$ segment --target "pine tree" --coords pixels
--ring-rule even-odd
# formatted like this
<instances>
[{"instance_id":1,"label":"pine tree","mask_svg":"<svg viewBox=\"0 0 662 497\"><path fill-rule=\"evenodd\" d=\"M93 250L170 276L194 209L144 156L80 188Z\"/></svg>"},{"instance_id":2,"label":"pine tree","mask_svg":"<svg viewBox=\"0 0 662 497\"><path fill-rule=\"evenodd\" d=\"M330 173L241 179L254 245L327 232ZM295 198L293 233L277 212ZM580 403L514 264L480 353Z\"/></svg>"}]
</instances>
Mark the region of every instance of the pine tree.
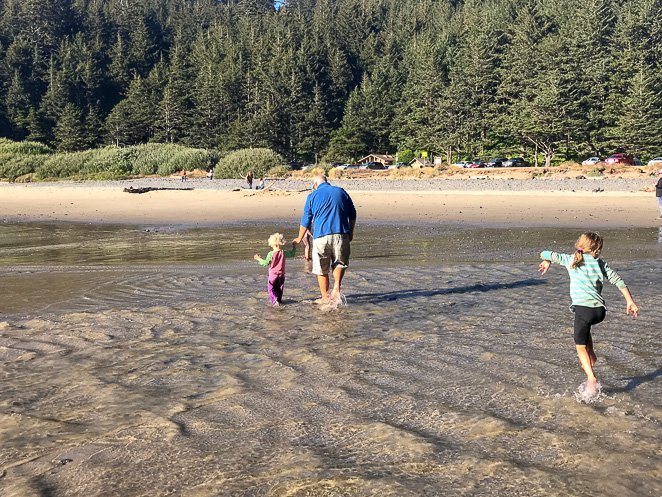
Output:
<instances>
[{"instance_id":1,"label":"pine tree","mask_svg":"<svg viewBox=\"0 0 662 497\"><path fill-rule=\"evenodd\" d=\"M170 86L166 86L163 92L163 97L159 105L157 120L155 124L155 129L154 140L160 142L167 142L172 143L176 142L183 133L184 113L173 90Z\"/></svg>"},{"instance_id":2,"label":"pine tree","mask_svg":"<svg viewBox=\"0 0 662 497\"><path fill-rule=\"evenodd\" d=\"M7 115L10 121L13 131L12 130L13 137L20 139L24 138L26 131L25 126L27 117L30 109L30 100L28 92L24 83L18 71L15 71L9 87L7 93L5 104L7 111Z\"/></svg>"},{"instance_id":3,"label":"pine tree","mask_svg":"<svg viewBox=\"0 0 662 497\"><path fill-rule=\"evenodd\" d=\"M127 100L122 100L114 107L108 116L105 123L106 134L108 142L118 147L133 144L132 125L130 118L129 104Z\"/></svg>"},{"instance_id":4,"label":"pine tree","mask_svg":"<svg viewBox=\"0 0 662 497\"><path fill-rule=\"evenodd\" d=\"M517 133L545 156L545 167L549 167L552 161L566 141L569 134L573 129L573 119L570 111L572 99L572 95L567 95L562 85L562 79L557 70L549 69L540 75L532 87L532 93L529 99L522 99L515 106L515 118L517 122Z\"/></svg>"},{"instance_id":5,"label":"pine tree","mask_svg":"<svg viewBox=\"0 0 662 497\"><path fill-rule=\"evenodd\" d=\"M25 120L25 127L28 133L25 140L45 143L49 143L51 137L46 124L43 118L37 110L31 107Z\"/></svg>"},{"instance_id":6,"label":"pine tree","mask_svg":"<svg viewBox=\"0 0 662 497\"><path fill-rule=\"evenodd\" d=\"M69 103L65 107L55 127L55 143L59 151L70 152L82 150L88 147L88 140L82 114L76 105Z\"/></svg>"},{"instance_id":7,"label":"pine tree","mask_svg":"<svg viewBox=\"0 0 662 497\"><path fill-rule=\"evenodd\" d=\"M102 115L97 106L89 105L87 111L85 121L86 138L90 147L95 148L99 146L103 143L105 133L104 122L102 118Z\"/></svg>"},{"instance_id":8,"label":"pine tree","mask_svg":"<svg viewBox=\"0 0 662 497\"><path fill-rule=\"evenodd\" d=\"M360 89L357 89L350 94L341 127L332 134L328 152L326 156L327 160L346 161L352 161L357 160L367 152L369 147L361 118L360 103L361 96Z\"/></svg>"},{"instance_id":9,"label":"pine tree","mask_svg":"<svg viewBox=\"0 0 662 497\"><path fill-rule=\"evenodd\" d=\"M620 113L616 130L622 146L632 153L645 156L652 157L659 153L662 124L662 94L656 73L644 63L640 62L636 75L629 81L629 88Z\"/></svg>"}]
</instances>

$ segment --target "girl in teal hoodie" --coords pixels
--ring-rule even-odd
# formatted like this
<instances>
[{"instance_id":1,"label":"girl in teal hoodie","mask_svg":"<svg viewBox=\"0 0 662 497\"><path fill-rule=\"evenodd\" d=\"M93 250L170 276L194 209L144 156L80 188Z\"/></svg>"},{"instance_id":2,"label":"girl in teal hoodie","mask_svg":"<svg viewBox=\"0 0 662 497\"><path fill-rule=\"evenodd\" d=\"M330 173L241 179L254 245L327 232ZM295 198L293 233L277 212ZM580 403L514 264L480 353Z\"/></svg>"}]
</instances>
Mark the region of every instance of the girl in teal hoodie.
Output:
<instances>
[{"instance_id":1,"label":"girl in teal hoodie","mask_svg":"<svg viewBox=\"0 0 662 497\"><path fill-rule=\"evenodd\" d=\"M545 275L552 262L566 267L570 277L570 292L572 301L571 310L575 313L574 328L574 339L579 360L587 376L586 389L596 393L599 387L593 369L597 359L594 350L590 327L603 321L606 314L605 302L601 294L603 286L605 280L619 288L626 301L626 313L638 316L638 307L634 301L624 281L606 262L599 258L603 245L603 239L597 232L584 232L575 243L576 252L571 255L548 251L541 252L540 256L542 260L539 266L540 273Z\"/></svg>"}]
</instances>

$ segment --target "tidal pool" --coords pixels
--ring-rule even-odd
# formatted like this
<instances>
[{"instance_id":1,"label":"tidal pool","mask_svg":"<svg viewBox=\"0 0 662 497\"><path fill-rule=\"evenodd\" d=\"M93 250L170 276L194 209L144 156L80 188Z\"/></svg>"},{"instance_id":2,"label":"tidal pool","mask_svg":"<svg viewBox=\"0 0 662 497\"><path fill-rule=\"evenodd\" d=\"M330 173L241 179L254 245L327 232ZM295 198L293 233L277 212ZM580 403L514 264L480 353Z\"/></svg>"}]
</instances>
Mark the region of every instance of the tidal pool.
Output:
<instances>
[{"instance_id":1,"label":"tidal pool","mask_svg":"<svg viewBox=\"0 0 662 497\"><path fill-rule=\"evenodd\" d=\"M548 248L569 251L579 231L570 229L473 229L427 226L360 226L345 287L348 305L334 310L315 307L316 283L303 259L289 261L283 309L267 306L265 272L250 260L254 252L267 253L266 237L278 230L293 238L292 226L230 226L203 229L0 224L0 494L8 496L155 496L362 496L366 495L634 496L661 495L660 364L662 248L657 229L605 230L605 257L627 281L642 311L639 320L627 318L619 291L611 286L604 288L609 310L606 321L595 328L597 372L605 390L599 401L590 405L577 402L574 393L582 379L572 340L567 276L560 266L541 279L536 272L538 250Z\"/></svg>"}]
</instances>

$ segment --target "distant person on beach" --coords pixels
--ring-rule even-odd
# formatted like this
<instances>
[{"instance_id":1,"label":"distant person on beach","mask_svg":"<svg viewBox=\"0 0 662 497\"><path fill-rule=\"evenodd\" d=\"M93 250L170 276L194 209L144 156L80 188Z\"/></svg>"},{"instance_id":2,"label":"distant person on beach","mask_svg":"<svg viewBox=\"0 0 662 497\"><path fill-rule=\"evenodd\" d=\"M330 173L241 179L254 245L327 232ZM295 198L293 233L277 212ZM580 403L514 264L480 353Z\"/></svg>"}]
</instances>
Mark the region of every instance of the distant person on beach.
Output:
<instances>
[{"instance_id":1,"label":"distant person on beach","mask_svg":"<svg viewBox=\"0 0 662 497\"><path fill-rule=\"evenodd\" d=\"M282 248L285 243L284 236L279 233L273 233L268 240L268 244L272 249L263 260L258 254L254 254L254 260L256 260L260 266L269 267L267 287L270 301L275 308L282 304L282 298L284 289L285 277L285 259L294 257L296 253L296 244L291 249L286 251Z\"/></svg>"},{"instance_id":2,"label":"distant person on beach","mask_svg":"<svg viewBox=\"0 0 662 497\"><path fill-rule=\"evenodd\" d=\"M256 190L263 190L265 186L264 178L260 178L256 187Z\"/></svg>"},{"instance_id":3,"label":"distant person on beach","mask_svg":"<svg viewBox=\"0 0 662 497\"><path fill-rule=\"evenodd\" d=\"M252 171L249 171L246 176L246 181L248 188L248 189L252 189L252 185L254 177Z\"/></svg>"},{"instance_id":4,"label":"distant person on beach","mask_svg":"<svg viewBox=\"0 0 662 497\"><path fill-rule=\"evenodd\" d=\"M181 178L181 182L186 182L187 180L187 174L186 170L183 170L182 173Z\"/></svg>"},{"instance_id":5,"label":"distant person on beach","mask_svg":"<svg viewBox=\"0 0 662 497\"><path fill-rule=\"evenodd\" d=\"M207 174L207 177L211 180L213 180L214 175L214 171L213 168L210 168Z\"/></svg>"},{"instance_id":6,"label":"distant person on beach","mask_svg":"<svg viewBox=\"0 0 662 497\"><path fill-rule=\"evenodd\" d=\"M584 232L575 243L575 254L563 254L551 251L543 251L540 255L542 261L539 266L540 273L544 275L552 263L563 265L568 271L570 278L571 309L574 313L574 339L579 360L587 378L585 387L590 396L597 394L600 388L594 372L594 367L597 360L591 334L591 326L602 322L606 314L605 302L601 294L605 280L619 288L626 301L626 313L638 316L638 307L634 301L624 281L606 262L599 258L603 245L603 239L597 232Z\"/></svg>"},{"instance_id":7,"label":"distant person on beach","mask_svg":"<svg viewBox=\"0 0 662 497\"><path fill-rule=\"evenodd\" d=\"M658 201L658 205L660 216L659 214L658 220L662 220L662 170L658 170L658 179L655 185L656 189L656 196Z\"/></svg>"},{"instance_id":8,"label":"distant person on beach","mask_svg":"<svg viewBox=\"0 0 662 497\"><path fill-rule=\"evenodd\" d=\"M299 235L292 243L297 244L301 243L307 231L312 229L312 245L313 273L317 275L321 298L315 302L320 303L338 302L342 300L341 285L344 274L349 264L350 252L350 243L353 237L357 214L351 198L342 188L330 185L325 175L321 174L316 177L313 188L313 192L308 195L300 224ZM330 285L329 272L333 272L334 282L333 291L329 293Z\"/></svg>"}]
</instances>

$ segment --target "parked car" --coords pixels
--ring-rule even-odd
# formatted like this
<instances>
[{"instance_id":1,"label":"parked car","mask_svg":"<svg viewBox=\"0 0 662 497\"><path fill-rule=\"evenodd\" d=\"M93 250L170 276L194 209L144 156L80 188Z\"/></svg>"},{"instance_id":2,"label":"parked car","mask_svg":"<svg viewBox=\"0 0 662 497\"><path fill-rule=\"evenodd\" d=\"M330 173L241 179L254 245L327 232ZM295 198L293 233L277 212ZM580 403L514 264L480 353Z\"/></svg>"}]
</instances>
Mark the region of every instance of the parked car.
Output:
<instances>
[{"instance_id":1,"label":"parked car","mask_svg":"<svg viewBox=\"0 0 662 497\"><path fill-rule=\"evenodd\" d=\"M650 166L662 166L662 157L657 157L648 161L647 165Z\"/></svg>"},{"instance_id":2,"label":"parked car","mask_svg":"<svg viewBox=\"0 0 662 497\"><path fill-rule=\"evenodd\" d=\"M594 165L601 161L599 157L595 156L594 157L590 157L583 161L582 164L583 165L585 166Z\"/></svg>"},{"instance_id":3,"label":"parked car","mask_svg":"<svg viewBox=\"0 0 662 497\"><path fill-rule=\"evenodd\" d=\"M408 165L408 164L404 162L397 162L397 163L389 165L388 168L390 170L394 169L398 169L409 166Z\"/></svg>"},{"instance_id":4,"label":"parked car","mask_svg":"<svg viewBox=\"0 0 662 497\"><path fill-rule=\"evenodd\" d=\"M458 167L467 168L468 166L471 162L469 161L459 161L455 162L451 165Z\"/></svg>"},{"instance_id":5,"label":"parked car","mask_svg":"<svg viewBox=\"0 0 662 497\"><path fill-rule=\"evenodd\" d=\"M485 167L485 163L482 161L478 160L474 160L470 162L467 167L470 168L483 168Z\"/></svg>"},{"instance_id":6,"label":"parked car","mask_svg":"<svg viewBox=\"0 0 662 497\"><path fill-rule=\"evenodd\" d=\"M510 158L503 162L503 167L526 167L529 165L523 158L519 157L514 157L516 158Z\"/></svg>"},{"instance_id":7,"label":"parked car","mask_svg":"<svg viewBox=\"0 0 662 497\"><path fill-rule=\"evenodd\" d=\"M486 167L502 167L504 162L508 159L505 158L494 158L492 159L486 163Z\"/></svg>"},{"instance_id":8,"label":"parked car","mask_svg":"<svg viewBox=\"0 0 662 497\"><path fill-rule=\"evenodd\" d=\"M623 164L632 166L636 165L636 158L630 155L621 153L616 153L605 159L605 164Z\"/></svg>"},{"instance_id":9,"label":"parked car","mask_svg":"<svg viewBox=\"0 0 662 497\"><path fill-rule=\"evenodd\" d=\"M384 165L380 163L376 162L368 162L361 165L360 169L377 170L382 170L386 169Z\"/></svg>"}]
</instances>

